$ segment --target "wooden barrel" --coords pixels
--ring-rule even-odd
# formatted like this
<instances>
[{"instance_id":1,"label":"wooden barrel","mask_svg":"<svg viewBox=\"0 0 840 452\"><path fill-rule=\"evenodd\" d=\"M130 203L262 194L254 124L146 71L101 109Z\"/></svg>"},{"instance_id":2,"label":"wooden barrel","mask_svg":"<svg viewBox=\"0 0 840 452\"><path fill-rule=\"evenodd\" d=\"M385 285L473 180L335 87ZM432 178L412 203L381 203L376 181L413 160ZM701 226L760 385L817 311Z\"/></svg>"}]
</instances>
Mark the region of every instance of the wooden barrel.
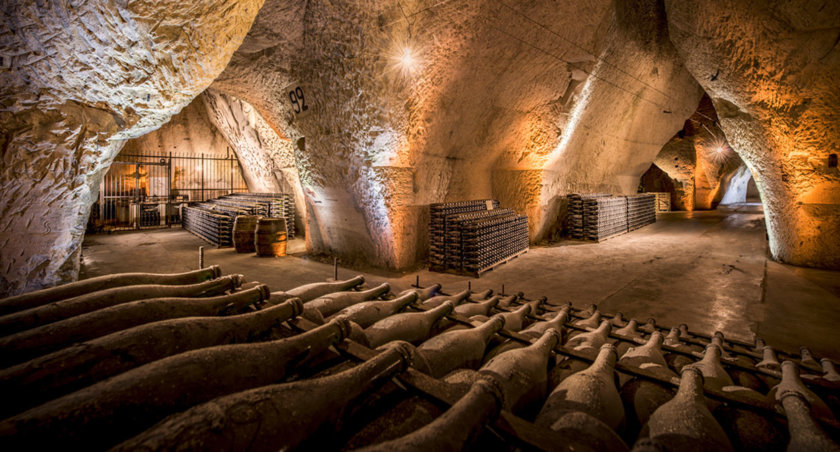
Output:
<instances>
[{"instance_id":1,"label":"wooden barrel","mask_svg":"<svg viewBox=\"0 0 840 452\"><path fill-rule=\"evenodd\" d=\"M241 253L248 253L256 251L254 243L258 217L256 216L237 216L234 221L232 235L232 239L236 252Z\"/></svg>"},{"instance_id":2,"label":"wooden barrel","mask_svg":"<svg viewBox=\"0 0 840 452\"><path fill-rule=\"evenodd\" d=\"M254 237L256 252L257 256L286 256L286 248L287 232L286 223L284 218L258 218L256 230Z\"/></svg>"}]
</instances>

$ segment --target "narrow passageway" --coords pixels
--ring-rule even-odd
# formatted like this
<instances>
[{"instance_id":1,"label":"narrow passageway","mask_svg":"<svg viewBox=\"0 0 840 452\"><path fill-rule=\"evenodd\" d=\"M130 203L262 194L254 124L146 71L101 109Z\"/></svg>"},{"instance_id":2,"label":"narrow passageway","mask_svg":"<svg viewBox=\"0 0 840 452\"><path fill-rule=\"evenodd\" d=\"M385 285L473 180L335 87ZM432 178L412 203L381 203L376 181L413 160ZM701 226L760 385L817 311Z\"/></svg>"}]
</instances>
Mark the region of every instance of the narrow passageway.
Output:
<instances>
[{"instance_id":1,"label":"narrow passageway","mask_svg":"<svg viewBox=\"0 0 840 452\"><path fill-rule=\"evenodd\" d=\"M751 341L756 333L775 347L794 350L805 343L821 355L840 357L840 335L833 330L840 319L840 272L793 267L769 261L763 215L759 206L744 204L714 211L659 213L657 224L598 243L570 241L531 249L528 253L483 275L478 279L426 271L400 273L339 268L339 278L363 273L370 285L388 280L395 292L410 286L418 275L422 285L439 282L448 293L465 289L469 280L473 290L505 288L506 293L524 292L529 297L547 296L554 304L570 301L579 308L595 302L604 313L621 312L642 322L653 316L661 325L674 326L685 321L692 330L708 333L721 330L728 337ZM82 277L129 271L178 272L198 267L198 246L205 246L207 263L220 265L225 273L239 273L280 290L333 277L332 265L306 257L302 240L290 241L289 256L281 258L259 258L249 254L238 254L231 248L215 249L180 228L136 233L88 236L84 244Z\"/></svg>"}]
</instances>

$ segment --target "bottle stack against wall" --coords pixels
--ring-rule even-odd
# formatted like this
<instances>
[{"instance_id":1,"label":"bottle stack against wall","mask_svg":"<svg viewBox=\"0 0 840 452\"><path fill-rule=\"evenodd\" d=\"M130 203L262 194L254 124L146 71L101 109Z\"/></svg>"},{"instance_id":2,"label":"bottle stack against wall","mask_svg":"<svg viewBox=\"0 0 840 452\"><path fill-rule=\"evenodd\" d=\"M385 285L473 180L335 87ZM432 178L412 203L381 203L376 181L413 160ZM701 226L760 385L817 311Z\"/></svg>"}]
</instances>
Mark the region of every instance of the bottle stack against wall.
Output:
<instances>
[{"instance_id":1,"label":"bottle stack against wall","mask_svg":"<svg viewBox=\"0 0 840 452\"><path fill-rule=\"evenodd\" d=\"M446 222L448 216L473 212L478 212L496 209L500 206L497 200L474 200L472 201L463 201L447 203L438 203L430 205L430 232L429 236L430 246L430 251L429 255L430 263L430 269L434 271L445 271L447 267L446 240L448 230Z\"/></svg>"},{"instance_id":2,"label":"bottle stack against wall","mask_svg":"<svg viewBox=\"0 0 840 452\"><path fill-rule=\"evenodd\" d=\"M589 198L608 197L612 195L605 193L595 193L587 194L571 193L566 196L568 204L568 212L566 221L567 229L571 237L575 239L581 240L585 239L585 223L584 200Z\"/></svg>"},{"instance_id":3,"label":"bottle stack against wall","mask_svg":"<svg viewBox=\"0 0 840 452\"><path fill-rule=\"evenodd\" d=\"M586 240L599 241L627 232L627 200L623 197L595 197L584 200L585 235Z\"/></svg>"},{"instance_id":4,"label":"bottle stack against wall","mask_svg":"<svg viewBox=\"0 0 840 452\"><path fill-rule=\"evenodd\" d=\"M184 207L184 213L183 228L218 247L232 246L233 227L235 218L241 216L249 217L278 218L285 218L286 238L293 238L295 233L294 218L294 201L292 195L276 193L238 193L229 195Z\"/></svg>"},{"instance_id":5,"label":"bottle stack against wall","mask_svg":"<svg viewBox=\"0 0 840 452\"><path fill-rule=\"evenodd\" d=\"M225 213L215 211L200 207L184 206L182 209L182 227L186 230L194 234L208 242L218 247L223 247L232 246L232 236L233 224L235 217Z\"/></svg>"},{"instance_id":6,"label":"bottle stack against wall","mask_svg":"<svg viewBox=\"0 0 840 452\"><path fill-rule=\"evenodd\" d=\"M753 344L694 332L684 325L671 329L601 312L594 306L585 309L487 291L446 295L438 284L392 295L388 283L366 289L363 278L305 285L274 293L264 286L237 289L242 277L221 277L217 267L178 275L112 275L0 300L0 325L18 325L30 309L45 311L51 302L71 315L81 305L94 310L67 318L38 318L57 330L70 321L89 334L90 323L73 320L96 313L102 325L119 318L119 325L29 358L6 362L0 372L0 391L7 395L0 409L0 440L9 450L61 448L155 450L185 447L202 450L468 450L487 449L647 451L660 450L838 450L840 385L834 362L814 356L806 347L796 354L770 348L760 340ZM114 301L112 290L132 296L183 291L203 298L160 298ZM0 336L0 355L7 359L18 351L8 345L25 330ZM203 314L186 314L184 306L191 303L209 309ZM132 323L117 315L121 306L133 308Z\"/></svg>"},{"instance_id":7,"label":"bottle stack against wall","mask_svg":"<svg viewBox=\"0 0 840 452\"><path fill-rule=\"evenodd\" d=\"M434 271L450 271L455 273L477 275L527 250L529 246L527 217L518 215L511 209L498 209L499 202L492 199L441 204L431 204L430 209L431 214L430 229L430 269Z\"/></svg>"},{"instance_id":8,"label":"bottle stack against wall","mask_svg":"<svg viewBox=\"0 0 840 452\"><path fill-rule=\"evenodd\" d=\"M627 204L627 228L628 232L641 228L656 221L657 203L655 194L651 193L643 193L639 194L626 196Z\"/></svg>"},{"instance_id":9,"label":"bottle stack against wall","mask_svg":"<svg viewBox=\"0 0 840 452\"><path fill-rule=\"evenodd\" d=\"M615 196L608 194L583 194L573 193L568 195L568 212L566 224L569 236L574 239L600 241L634 230L655 222L657 207L655 195L648 193L626 196Z\"/></svg>"}]
</instances>

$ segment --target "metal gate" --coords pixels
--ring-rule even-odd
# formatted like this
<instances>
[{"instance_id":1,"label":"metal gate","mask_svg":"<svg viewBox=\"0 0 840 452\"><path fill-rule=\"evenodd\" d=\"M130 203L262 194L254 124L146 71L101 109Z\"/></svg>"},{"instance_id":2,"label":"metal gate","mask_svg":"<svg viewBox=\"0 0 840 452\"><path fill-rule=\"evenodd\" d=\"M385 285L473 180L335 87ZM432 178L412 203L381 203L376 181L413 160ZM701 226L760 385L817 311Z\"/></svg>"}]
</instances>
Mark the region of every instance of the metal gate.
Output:
<instances>
[{"instance_id":1,"label":"metal gate","mask_svg":"<svg viewBox=\"0 0 840 452\"><path fill-rule=\"evenodd\" d=\"M236 192L247 192L247 187L243 178L240 165L236 157L229 154L225 157L199 155L194 157L169 153L169 155L154 155L120 154L114 161L100 186L98 199L91 212L89 223L89 232L166 227L180 223L180 207L187 202L198 202Z\"/></svg>"}]
</instances>

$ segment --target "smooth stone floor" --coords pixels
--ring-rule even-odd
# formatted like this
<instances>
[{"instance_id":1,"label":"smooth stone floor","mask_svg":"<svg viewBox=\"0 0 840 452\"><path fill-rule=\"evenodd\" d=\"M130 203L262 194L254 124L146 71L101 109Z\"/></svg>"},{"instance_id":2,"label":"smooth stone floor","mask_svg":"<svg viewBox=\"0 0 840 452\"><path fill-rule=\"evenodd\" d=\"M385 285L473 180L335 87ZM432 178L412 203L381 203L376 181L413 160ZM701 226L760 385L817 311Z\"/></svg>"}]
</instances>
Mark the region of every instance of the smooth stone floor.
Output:
<instances>
[{"instance_id":1,"label":"smooth stone floor","mask_svg":"<svg viewBox=\"0 0 840 452\"><path fill-rule=\"evenodd\" d=\"M506 293L524 292L528 298L547 296L554 303L569 301L581 309L594 302L605 314L620 311L641 323L653 316L659 325L674 326L686 322L691 330L707 333L722 331L726 336L751 342L757 333L771 346L798 353L799 345L807 345L817 357L840 358L840 272L809 269L780 264L768 259L766 233L760 206L748 204L715 211L661 213L656 224L599 243L571 241L531 248L527 253L477 278L421 271L399 273L372 269L351 269L339 267L339 279L363 274L370 285L388 281L395 293L412 285L418 275L422 285L441 282L444 291L453 293L465 289L470 281L473 290L504 288ZM224 273L242 273L247 280L265 282L274 291L333 278L333 265L306 256L302 238L289 242L289 257L263 259L250 254L238 254L231 248L215 249L181 228L87 236L84 243L81 278L130 271L177 272L198 268L198 246L205 246L205 263L220 265Z\"/></svg>"}]
</instances>

